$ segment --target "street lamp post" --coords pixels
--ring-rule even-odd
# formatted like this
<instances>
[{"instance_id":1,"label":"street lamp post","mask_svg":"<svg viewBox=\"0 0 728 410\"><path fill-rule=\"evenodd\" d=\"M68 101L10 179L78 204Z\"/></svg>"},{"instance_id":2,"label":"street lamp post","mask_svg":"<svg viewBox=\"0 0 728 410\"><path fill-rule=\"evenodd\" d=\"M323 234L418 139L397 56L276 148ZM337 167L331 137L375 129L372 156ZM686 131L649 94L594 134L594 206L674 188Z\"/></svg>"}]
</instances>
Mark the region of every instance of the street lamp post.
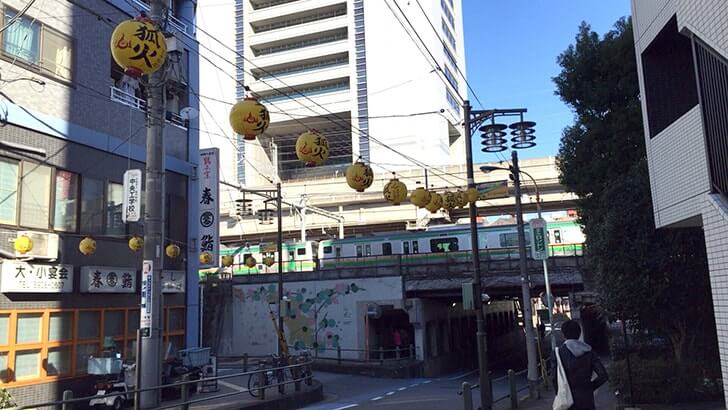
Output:
<instances>
[{"instance_id":1,"label":"street lamp post","mask_svg":"<svg viewBox=\"0 0 728 410\"><path fill-rule=\"evenodd\" d=\"M471 140L474 129L484 131L483 152L497 152L507 149L501 145L507 141L501 137L506 135L503 131L507 126L494 123L484 127L480 127L488 120L494 121L495 117L508 116L521 116L521 122L512 125L513 130L512 135L513 148L527 148L534 145L533 127L534 123L522 121L522 116L527 111L525 108L509 109L472 110L469 101L465 100L463 105L464 109L464 121L468 188L476 188L473 171L472 144ZM471 247L473 254L473 285L476 304L477 341L481 406L482 410L488 410L492 408L492 394L488 370L486 329L481 286L481 272L479 254L479 245L477 231L477 207L475 202L470 205L469 211L470 221ZM533 350L534 355L529 354L529 383L531 380L531 366L535 370L536 362L533 326L528 326L531 322L530 316L526 323L527 348L529 352ZM525 281L524 301L530 301L530 290ZM520 255L525 258L525 243ZM530 313L530 302L526 304Z\"/></svg>"}]
</instances>

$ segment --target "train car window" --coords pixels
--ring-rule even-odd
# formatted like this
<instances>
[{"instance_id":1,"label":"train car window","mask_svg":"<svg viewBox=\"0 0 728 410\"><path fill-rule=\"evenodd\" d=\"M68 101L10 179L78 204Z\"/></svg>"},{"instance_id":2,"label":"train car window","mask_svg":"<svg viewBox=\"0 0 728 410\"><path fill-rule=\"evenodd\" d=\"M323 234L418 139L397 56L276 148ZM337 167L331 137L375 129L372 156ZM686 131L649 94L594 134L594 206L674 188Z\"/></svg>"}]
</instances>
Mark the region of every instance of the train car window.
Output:
<instances>
[{"instance_id":1,"label":"train car window","mask_svg":"<svg viewBox=\"0 0 728 410\"><path fill-rule=\"evenodd\" d=\"M341 256L341 247L336 247L335 250L335 254L336 258L342 257Z\"/></svg>"},{"instance_id":2,"label":"train car window","mask_svg":"<svg viewBox=\"0 0 728 410\"><path fill-rule=\"evenodd\" d=\"M323 249L323 253L326 254L331 254L332 252L332 246L324 246Z\"/></svg>"},{"instance_id":3,"label":"train car window","mask_svg":"<svg viewBox=\"0 0 728 410\"><path fill-rule=\"evenodd\" d=\"M403 253L405 254L409 254L410 252L410 250L409 241L403 241Z\"/></svg>"},{"instance_id":4,"label":"train car window","mask_svg":"<svg viewBox=\"0 0 728 410\"><path fill-rule=\"evenodd\" d=\"M562 243L561 232L559 229L553 231L554 243L558 244Z\"/></svg>"},{"instance_id":5,"label":"train car window","mask_svg":"<svg viewBox=\"0 0 728 410\"><path fill-rule=\"evenodd\" d=\"M382 246L382 254L385 255L391 255L392 253L392 247L391 243L383 243Z\"/></svg>"},{"instance_id":6,"label":"train car window","mask_svg":"<svg viewBox=\"0 0 728 410\"><path fill-rule=\"evenodd\" d=\"M298 249L297 250L297 255L306 255L306 248L300 248Z\"/></svg>"},{"instance_id":7,"label":"train car window","mask_svg":"<svg viewBox=\"0 0 728 410\"><path fill-rule=\"evenodd\" d=\"M500 246L504 248L513 247L517 247L518 245L518 237L517 233L503 233L499 235Z\"/></svg>"},{"instance_id":8,"label":"train car window","mask_svg":"<svg viewBox=\"0 0 728 410\"><path fill-rule=\"evenodd\" d=\"M361 245L356 245L356 251L357 257L361 257L363 256L362 247Z\"/></svg>"},{"instance_id":9,"label":"train car window","mask_svg":"<svg viewBox=\"0 0 728 410\"><path fill-rule=\"evenodd\" d=\"M439 238L435 239L431 239L430 244L431 252L435 253L446 252L453 252L459 250L458 242L458 238Z\"/></svg>"},{"instance_id":10,"label":"train car window","mask_svg":"<svg viewBox=\"0 0 728 410\"><path fill-rule=\"evenodd\" d=\"M370 244L366 244L365 246L366 256L370 256L372 255L371 250L371 246Z\"/></svg>"},{"instance_id":11,"label":"train car window","mask_svg":"<svg viewBox=\"0 0 728 410\"><path fill-rule=\"evenodd\" d=\"M412 253L414 254L418 254L419 252L418 246L418 242L417 240L413 240L412 243Z\"/></svg>"}]
</instances>

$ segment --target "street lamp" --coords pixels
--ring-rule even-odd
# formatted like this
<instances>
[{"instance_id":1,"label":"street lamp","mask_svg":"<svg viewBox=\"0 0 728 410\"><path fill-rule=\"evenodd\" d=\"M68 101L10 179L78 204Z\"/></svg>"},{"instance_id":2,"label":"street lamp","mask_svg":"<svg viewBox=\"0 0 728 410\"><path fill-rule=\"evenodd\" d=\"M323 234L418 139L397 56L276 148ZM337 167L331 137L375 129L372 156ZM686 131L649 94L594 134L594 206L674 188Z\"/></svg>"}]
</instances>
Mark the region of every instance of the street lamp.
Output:
<instances>
[{"instance_id":1,"label":"street lamp","mask_svg":"<svg viewBox=\"0 0 728 410\"><path fill-rule=\"evenodd\" d=\"M521 121L511 125L512 147L516 149L525 148L535 145L533 127L536 123L523 121L523 114L528 110L524 108L508 109L472 110L469 101L465 100L463 104L468 188L475 188L472 152L472 143L473 129L483 132L483 152L498 152L508 149L505 145L507 142L505 129L509 126L495 123L495 117L520 116ZM474 294L478 302L476 306L477 338L481 407L485 410L492 409L492 394L488 371L486 330L485 326L482 300L481 277L477 228L477 205L473 202L469 208L471 243L473 254L473 282ZM519 218L519 245L521 256L522 287L524 302L524 315L527 343L529 388L534 394L537 377L536 366L535 334L532 326L530 302L530 289L526 280L525 239L521 214ZM517 208L520 209L520 186L516 172ZM517 168L517 156L514 150L513 155L515 165ZM485 124L489 119L491 124Z\"/></svg>"},{"instance_id":2,"label":"street lamp","mask_svg":"<svg viewBox=\"0 0 728 410\"><path fill-rule=\"evenodd\" d=\"M526 175L532 182L535 189L537 214L539 219L542 219L541 201L539 187L534 177L527 172L520 169L516 170L513 166L505 167L491 166L485 165L480 167L480 171L487 174L493 171L498 170L508 171L512 174L516 172ZM553 303L548 272L548 266L547 261L543 258L544 283L545 281L546 295L550 332L551 345L552 349L556 347L556 343L553 322Z\"/></svg>"}]
</instances>

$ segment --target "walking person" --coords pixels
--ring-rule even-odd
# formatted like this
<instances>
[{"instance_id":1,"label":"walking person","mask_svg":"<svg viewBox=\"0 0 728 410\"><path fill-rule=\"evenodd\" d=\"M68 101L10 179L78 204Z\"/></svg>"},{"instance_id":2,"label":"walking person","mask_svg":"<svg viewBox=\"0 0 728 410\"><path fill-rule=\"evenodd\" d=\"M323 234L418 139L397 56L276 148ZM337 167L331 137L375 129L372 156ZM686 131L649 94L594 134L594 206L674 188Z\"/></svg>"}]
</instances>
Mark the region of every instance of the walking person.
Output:
<instances>
[{"instance_id":1,"label":"walking person","mask_svg":"<svg viewBox=\"0 0 728 410\"><path fill-rule=\"evenodd\" d=\"M581 326L575 320L566 320L561 326L561 330L566 340L557 350L556 371L553 372L555 380L553 385L557 388L557 393L553 408L557 410L596 410L593 392L609 379L605 368L598 357L592 350L591 346L579 340L581 333ZM596 378L592 380L592 374L596 374Z\"/></svg>"}]
</instances>

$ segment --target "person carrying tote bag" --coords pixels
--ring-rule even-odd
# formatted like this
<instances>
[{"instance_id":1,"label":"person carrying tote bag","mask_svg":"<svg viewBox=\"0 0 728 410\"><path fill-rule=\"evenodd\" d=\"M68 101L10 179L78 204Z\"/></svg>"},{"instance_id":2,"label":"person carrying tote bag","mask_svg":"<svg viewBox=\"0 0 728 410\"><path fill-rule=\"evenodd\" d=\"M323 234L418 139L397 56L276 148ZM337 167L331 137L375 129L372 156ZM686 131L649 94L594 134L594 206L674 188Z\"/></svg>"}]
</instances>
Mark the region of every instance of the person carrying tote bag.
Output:
<instances>
[{"instance_id":1,"label":"person carrying tote bag","mask_svg":"<svg viewBox=\"0 0 728 410\"><path fill-rule=\"evenodd\" d=\"M591 346L579 340L581 329L577 321L569 320L562 324L561 330L566 339L563 345L556 350L556 359L557 363L556 376L557 381L555 385L557 389L557 393L553 406L553 410L596 410L593 392L608 380L607 372L597 355L592 352ZM593 380L592 374L597 375Z\"/></svg>"}]
</instances>

